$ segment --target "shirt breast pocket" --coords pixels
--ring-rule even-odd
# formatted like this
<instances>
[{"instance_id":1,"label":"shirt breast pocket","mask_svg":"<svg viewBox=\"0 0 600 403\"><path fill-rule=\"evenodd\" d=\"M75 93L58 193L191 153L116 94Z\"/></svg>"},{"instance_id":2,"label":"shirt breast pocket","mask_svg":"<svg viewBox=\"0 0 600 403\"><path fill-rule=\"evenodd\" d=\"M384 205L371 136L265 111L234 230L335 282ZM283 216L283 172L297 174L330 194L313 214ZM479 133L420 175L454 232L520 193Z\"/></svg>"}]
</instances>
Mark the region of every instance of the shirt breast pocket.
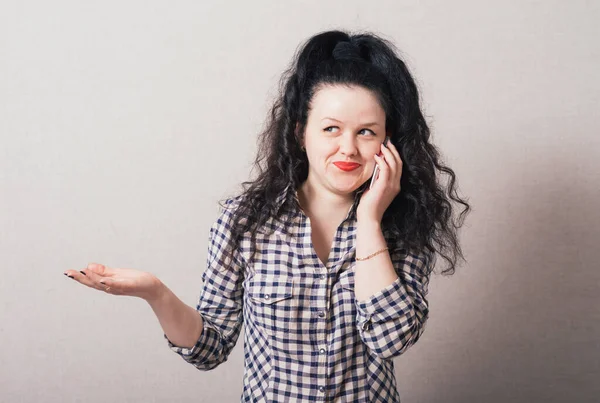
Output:
<instances>
[{"instance_id":1,"label":"shirt breast pocket","mask_svg":"<svg viewBox=\"0 0 600 403\"><path fill-rule=\"evenodd\" d=\"M276 275L256 273L248 279L248 286L246 291L252 304L256 324L270 334L274 336L284 336L295 329L298 325L298 287L297 282L293 277L286 275Z\"/></svg>"},{"instance_id":2,"label":"shirt breast pocket","mask_svg":"<svg viewBox=\"0 0 600 403\"><path fill-rule=\"evenodd\" d=\"M340 287L345 290L353 292L354 290L355 283L354 282L354 271L349 269L340 273L338 280Z\"/></svg>"}]
</instances>

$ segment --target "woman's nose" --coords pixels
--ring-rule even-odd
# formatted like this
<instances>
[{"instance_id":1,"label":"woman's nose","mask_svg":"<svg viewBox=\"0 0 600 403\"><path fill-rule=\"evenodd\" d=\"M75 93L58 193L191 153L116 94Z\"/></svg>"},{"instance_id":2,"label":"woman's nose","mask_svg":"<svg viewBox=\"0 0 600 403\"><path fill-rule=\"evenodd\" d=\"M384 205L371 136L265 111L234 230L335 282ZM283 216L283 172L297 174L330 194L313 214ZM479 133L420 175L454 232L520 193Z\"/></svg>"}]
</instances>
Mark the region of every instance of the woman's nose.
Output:
<instances>
[{"instance_id":1,"label":"woman's nose","mask_svg":"<svg viewBox=\"0 0 600 403\"><path fill-rule=\"evenodd\" d=\"M347 136L341 136L340 142L339 144L340 152L346 155L354 155L357 153L357 149L356 138L353 136L349 135Z\"/></svg>"}]
</instances>

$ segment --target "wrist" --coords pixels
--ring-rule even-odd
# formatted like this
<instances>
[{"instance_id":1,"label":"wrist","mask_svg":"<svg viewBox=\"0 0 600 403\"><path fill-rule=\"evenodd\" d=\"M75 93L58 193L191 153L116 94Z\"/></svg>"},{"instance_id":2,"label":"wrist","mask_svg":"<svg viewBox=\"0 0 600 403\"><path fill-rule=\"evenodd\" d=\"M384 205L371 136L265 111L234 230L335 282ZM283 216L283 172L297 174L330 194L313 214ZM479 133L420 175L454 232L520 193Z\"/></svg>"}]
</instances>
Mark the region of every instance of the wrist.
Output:
<instances>
[{"instance_id":1,"label":"wrist","mask_svg":"<svg viewBox=\"0 0 600 403\"><path fill-rule=\"evenodd\" d=\"M381 222L375 219L371 218L372 219L366 219L358 220L357 218L357 229L360 230L364 229L367 230L380 230L381 228Z\"/></svg>"},{"instance_id":2,"label":"wrist","mask_svg":"<svg viewBox=\"0 0 600 403\"><path fill-rule=\"evenodd\" d=\"M169 289L161 280L156 277L153 280L154 284L151 288L150 293L143 298L151 305L155 305L160 303L168 294Z\"/></svg>"}]
</instances>

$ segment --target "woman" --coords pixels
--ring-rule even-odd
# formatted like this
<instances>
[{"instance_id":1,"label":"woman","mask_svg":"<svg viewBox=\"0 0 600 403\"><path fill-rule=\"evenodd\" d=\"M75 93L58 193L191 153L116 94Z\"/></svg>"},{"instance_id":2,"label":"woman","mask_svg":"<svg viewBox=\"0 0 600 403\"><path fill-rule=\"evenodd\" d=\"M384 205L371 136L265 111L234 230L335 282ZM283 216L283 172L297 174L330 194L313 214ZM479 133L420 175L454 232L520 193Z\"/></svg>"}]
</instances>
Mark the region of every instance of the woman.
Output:
<instances>
[{"instance_id":1,"label":"woman","mask_svg":"<svg viewBox=\"0 0 600 403\"><path fill-rule=\"evenodd\" d=\"M436 251L451 264L444 274L453 274L457 258L462 256L456 233L470 207L456 195L454 171L440 163L437 149L428 142L430 132L420 109L417 88L404 63L396 55L392 44L373 34L350 35L339 30L317 34L305 43L282 78L282 92L273 107L254 165L260 170L256 180L244 183L243 194L228 199L210 231L207 267L202 276L203 286L196 309L184 304L156 277L142 271L91 264L81 272L70 270L64 273L88 286L111 294L137 296L146 300L157 315L170 348L200 370L209 370L226 361L244 325L245 368L242 401L399 401L392 358L400 355L420 338L428 317L427 291ZM452 201L465 206L456 224L452 219ZM439 186L439 171L450 175L449 188ZM371 181L376 164L379 171Z\"/></svg>"}]
</instances>

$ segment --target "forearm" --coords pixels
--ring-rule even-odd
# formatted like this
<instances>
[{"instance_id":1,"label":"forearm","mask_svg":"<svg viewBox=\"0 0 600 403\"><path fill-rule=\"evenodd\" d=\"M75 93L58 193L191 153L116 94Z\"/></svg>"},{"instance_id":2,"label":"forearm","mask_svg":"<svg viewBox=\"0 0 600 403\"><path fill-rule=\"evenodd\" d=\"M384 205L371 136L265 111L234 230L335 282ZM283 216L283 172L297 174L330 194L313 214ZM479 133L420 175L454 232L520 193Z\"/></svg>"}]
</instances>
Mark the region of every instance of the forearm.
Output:
<instances>
[{"instance_id":1,"label":"forearm","mask_svg":"<svg viewBox=\"0 0 600 403\"><path fill-rule=\"evenodd\" d=\"M165 334L172 343L181 347L192 348L198 340L203 330L203 322L202 318L196 310L182 302L165 284L161 283L155 297L147 300L156 315Z\"/></svg>"},{"instance_id":2,"label":"forearm","mask_svg":"<svg viewBox=\"0 0 600 403\"><path fill-rule=\"evenodd\" d=\"M358 302L362 302L391 284L399 277L395 272L388 250L364 261L356 261L355 278L355 296ZM374 221L359 222L357 226L356 251L356 257L364 257L384 248L387 246L379 223Z\"/></svg>"},{"instance_id":3,"label":"forearm","mask_svg":"<svg viewBox=\"0 0 600 403\"><path fill-rule=\"evenodd\" d=\"M366 260L356 262L354 287L358 313L357 322L361 339L375 354L382 358L389 359L401 354L417 341L423 332L428 315L428 304L426 299L428 278L421 274L426 271L424 257L405 250L400 251L396 248L376 255ZM365 257L388 246L378 223L358 222L357 231L357 257Z\"/></svg>"}]
</instances>

